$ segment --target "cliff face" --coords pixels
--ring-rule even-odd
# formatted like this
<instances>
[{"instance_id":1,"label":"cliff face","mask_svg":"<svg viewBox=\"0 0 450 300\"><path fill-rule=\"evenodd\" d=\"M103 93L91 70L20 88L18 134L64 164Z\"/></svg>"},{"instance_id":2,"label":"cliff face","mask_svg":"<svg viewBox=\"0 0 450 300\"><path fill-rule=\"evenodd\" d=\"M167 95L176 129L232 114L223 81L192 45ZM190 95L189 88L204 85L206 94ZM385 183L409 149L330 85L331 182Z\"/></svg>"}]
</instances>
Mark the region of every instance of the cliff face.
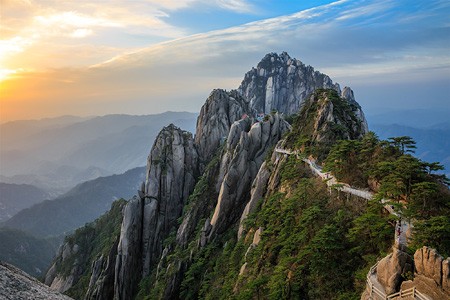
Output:
<instances>
[{"instance_id":1,"label":"cliff face","mask_svg":"<svg viewBox=\"0 0 450 300\"><path fill-rule=\"evenodd\" d=\"M333 89L340 93L340 88L338 84L334 84L328 76L314 70L313 67L304 65L301 61L291 58L285 51L280 55L273 53L267 54L258 65L246 74L238 90L250 103L251 107L259 113L269 113L274 110L287 115L293 114L298 112L307 96L308 96L318 88Z\"/></svg>"},{"instance_id":2,"label":"cliff face","mask_svg":"<svg viewBox=\"0 0 450 300\"><path fill-rule=\"evenodd\" d=\"M231 128L222 160L220 170L223 171L219 179L221 183L219 195L211 222L212 229L209 237L212 237L216 234L221 234L239 219L244 207L249 199L251 185L256 176L261 165L269 150L275 146L285 132L289 130L290 125L285 121L277 113L268 117L267 121L254 123L250 128L250 122L249 118L234 123Z\"/></svg>"},{"instance_id":3,"label":"cliff face","mask_svg":"<svg viewBox=\"0 0 450 300\"><path fill-rule=\"evenodd\" d=\"M234 122L241 119L244 114L251 114L251 110L248 101L235 91L228 92L220 89L215 89L211 93L202 107L197 121L197 125L195 137L195 143L197 147L200 159L203 163L207 163L213 156L221 142L227 137L231 127Z\"/></svg>"},{"instance_id":4,"label":"cliff face","mask_svg":"<svg viewBox=\"0 0 450 300\"><path fill-rule=\"evenodd\" d=\"M341 98L339 86L322 74L283 53L267 55L257 68L247 73L238 91L214 90L204 104L198 118L195 138L172 125L164 128L158 136L153 146L147 162L147 180L140 190L139 195L130 200L124 210L120 236L108 255L99 256L92 266L92 273L86 299L104 299L97 295L109 295L112 287L115 299L130 299L138 293L155 298L175 299L192 297L185 294L187 290L197 291L197 286L189 286L187 279L194 274L203 277L202 269L196 265L200 259L204 264L205 251L227 246L224 237L236 236L239 226L239 238L246 234L244 227L250 214L255 211L262 198L269 194L277 192L284 164L288 160L271 153L277 143L286 144L282 137L292 129L280 113L293 114L302 108L296 130L309 133L314 140L323 141L329 139L328 132L338 126L341 131L334 138L360 138L367 130L367 125L360 107L354 99L352 90L345 88ZM255 248L264 232L263 228L256 228L254 239ZM332 88L312 95L308 97L316 88ZM309 113L313 118L313 129L309 132ZM145 278L147 283L138 290L138 283ZM113 276L111 269L111 264L115 264ZM261 116L260 112L272 112Z\"/></svg>"},{"instance_id":5,"label":"cliff face","mask_svg":"<svg viewBox=\"0 0 450 300\"><path fill-rule=\"evenodd\" d=\"M139 196L131 200L126 206L120 236L115 270L114 299L131 299L136 292L137 282L144 276L148 276L163 251L163 242L170 232L176 228L177 220L181 215L185 203L195 184L197 173L197 152L193 145L193 139L191 134L173 126L172 124L162 130L156 139L148 160L147 171L147 179L144 187Z\"/></svg>"}]
</instances>

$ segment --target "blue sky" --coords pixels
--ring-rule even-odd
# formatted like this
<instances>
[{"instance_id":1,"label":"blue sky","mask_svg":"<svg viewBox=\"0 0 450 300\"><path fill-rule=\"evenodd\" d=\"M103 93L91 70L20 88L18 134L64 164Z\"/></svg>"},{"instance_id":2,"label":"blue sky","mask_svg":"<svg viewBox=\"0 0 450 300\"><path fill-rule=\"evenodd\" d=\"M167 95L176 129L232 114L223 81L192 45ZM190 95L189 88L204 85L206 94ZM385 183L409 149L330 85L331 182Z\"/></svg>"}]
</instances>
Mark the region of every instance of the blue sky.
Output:
<instances>
[{"instance_id":1,"label":"blue sky","mask_svg":"<svg viewBox=\"0 0 450 300\"><path fill-rule=\"evenodd\" d=\"M9 74L2 89L2 121L17 118L34 118L65 114L86 115L116 113L145 114L173 110L182 110L198 112L212 88L237 89L245 73L259 62L266 53L286 51L292 56L328 75L342 86L351 86L367 115L392 110L423 108L450 111L450 1L398 1L390 0L328 1L174 0L106 1L43 1L7 0L1 12L0 36L4 51L0 51L0 73Z\"/></svg>"}]
</instances>

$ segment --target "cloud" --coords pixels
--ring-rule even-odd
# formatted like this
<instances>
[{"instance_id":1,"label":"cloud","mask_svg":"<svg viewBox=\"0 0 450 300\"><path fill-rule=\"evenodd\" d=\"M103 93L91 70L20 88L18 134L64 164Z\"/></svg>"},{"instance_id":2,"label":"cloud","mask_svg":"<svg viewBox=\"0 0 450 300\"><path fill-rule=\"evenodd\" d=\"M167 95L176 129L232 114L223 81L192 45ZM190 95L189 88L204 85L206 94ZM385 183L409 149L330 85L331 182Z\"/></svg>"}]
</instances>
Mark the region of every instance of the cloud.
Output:
<instances>
[{"instance_id":1,"label":"cloud","mask_svg":"<svg viewBox=\"0 0 450 300\"><path fill-rule=\"evenodd\" d=\"M141 114L171 110L198 111L212 88L237 88L246 71L250 70L266 53L284 51L327 74L342 85L365 87L370 86L381 91L385 85L412 86L416 88L430 82L450 81L450 42L448 38L450 28L446 27L444 18L436 18L436 11L430 8L421 11L423 17L419 20L412 18L408 22L408 16L414 16L417 12L404 9L406 4L397 2L357 1L339 1L334 3L285 16L250 23L240 26L179 38L142 49L132 48L124 50L126 54L113 56L116 49L102 48L92 45L84 47L84 54L75 44L60 48L62 60L67 59L67 52L85 56L85 62L89 61L89 53L101 52L112 54L104 63L93 63L90 68L75 69L67 68L46 73L30 72L26 74L17 73L14 78L5 84L8 88L7 98L11 99L25 87L29 87L29 93L20 96L23 103L44 101L57 103L54 107L71 108L76 113L87 111L83 114L128 113ZM397 100L389 95L375 97L361 91L355 90L356 95L366 95L360 104L367 105L394 106ZM436 104L446 100L449 96L436 94ZM177 4L169 1L163 5L181 9ZM411 106L423 99L410 99ZM403 22L397 21L400 14ZM193 5L191 1L182 5ZM62 98L67 106L61 104ZM97 59L106 55L97 55Z\"/></svg>"},{"instance_id":2,"label":"cloud","mask_svg":"<svg viewBox=\"0 0 450 300\"><path fill-rule=\"evenodd\" d=\"M85 28L81 28L74 30L70 35L71 37L78 38L83 38L93 34L93 30Z\"/></svg>"},{"instance_id":3,"label":"cloud","mask_svg":"<svg viewBox=\"0 0 450 300\"><path fill-rule=\"evenodd\" d=\"M240 13L246 13L251 12L255 10L255 8L247 2L246 1L238 0L215 0L217 1L213 1L220 7L223 8Z\"/></svg>"}]
</instances>

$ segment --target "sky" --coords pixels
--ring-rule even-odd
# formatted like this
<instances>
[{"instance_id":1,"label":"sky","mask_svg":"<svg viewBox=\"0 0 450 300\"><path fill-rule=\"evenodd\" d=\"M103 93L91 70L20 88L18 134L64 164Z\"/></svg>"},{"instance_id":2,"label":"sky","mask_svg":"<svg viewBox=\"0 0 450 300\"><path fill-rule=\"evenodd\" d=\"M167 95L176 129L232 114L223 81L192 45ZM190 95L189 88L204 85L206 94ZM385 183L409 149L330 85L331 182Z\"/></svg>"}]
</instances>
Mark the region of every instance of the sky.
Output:
<instances>
[{"instance_id":1,"label":"sky","mask_svg":"<svg viewBox=\"0 0 450 300\"><path fill-rule=\"evenodd\" d=\"M168 111L198 111L213 88L233 89L238 87L246 72L256 65L269 52L285 52L329 76L342 87L350 86L366 114L382 113L390 110L421 109L450 110L450 2L445 0L418 1L412 0L303 1L285 0L130 0L69 1L48 0L0 0L0 123L20 119L35 119L64 115L76 115L85 116L118 113L143 115Z\"/></svg>"}]
</instances>

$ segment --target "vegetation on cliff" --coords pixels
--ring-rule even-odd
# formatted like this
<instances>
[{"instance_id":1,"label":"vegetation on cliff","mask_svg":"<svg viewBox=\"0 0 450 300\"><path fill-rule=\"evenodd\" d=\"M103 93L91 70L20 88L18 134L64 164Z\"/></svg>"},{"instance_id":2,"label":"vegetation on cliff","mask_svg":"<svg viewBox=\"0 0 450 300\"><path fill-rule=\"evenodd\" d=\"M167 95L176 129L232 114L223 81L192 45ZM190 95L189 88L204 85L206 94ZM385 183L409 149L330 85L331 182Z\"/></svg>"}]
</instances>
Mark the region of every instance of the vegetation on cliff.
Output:
<instances>
[{"instance_id":1,"label":"vegetation on cliff","mask_svg":"<svg viewBox=\"0 0 450 300\"><path fill-rule=\"evenodd\" d=\"M355 186L366 187L371 183L373 188L378 192L377 199L393 199L392 204L402 211L402 215L414 223L413 236L411 247L413 251L425 245L437 249L441 254L449 256L450 252L450 192L447 186L449 182L445 175L434 174L435 171L442 170L442 166L436 162L430 163L422 161L410 154L415 147L415 143L410 137L404 136L391 138L387 141L379 140L374 133L369 133L361 140L347 140L339 141L331 150L325 161L325 169L330 171L341 181Z\"/></svg>"},{"instance_id":2,"label":"vegetation on cliff","mask_svg":"<svg viewBox=\"0 0 450 300\"><path fill-rule=\"evenodd\" d=\"M87 224L77 230L71 235L66 237L64 243L68 248L73 249L76 244L78 251L73 251L69 256L62 259L59 255L54 262L58 275L63 277L74 276L74 284L65 294L77 299L82 299L86 293L89 285L89 281L91 274L91 264L102 255L106 256L116 240L120 232L120 228L122 220L122 211L127 201L121 199L113 202L110 210L95 221Z\"/></svg>"}]
</instances>

